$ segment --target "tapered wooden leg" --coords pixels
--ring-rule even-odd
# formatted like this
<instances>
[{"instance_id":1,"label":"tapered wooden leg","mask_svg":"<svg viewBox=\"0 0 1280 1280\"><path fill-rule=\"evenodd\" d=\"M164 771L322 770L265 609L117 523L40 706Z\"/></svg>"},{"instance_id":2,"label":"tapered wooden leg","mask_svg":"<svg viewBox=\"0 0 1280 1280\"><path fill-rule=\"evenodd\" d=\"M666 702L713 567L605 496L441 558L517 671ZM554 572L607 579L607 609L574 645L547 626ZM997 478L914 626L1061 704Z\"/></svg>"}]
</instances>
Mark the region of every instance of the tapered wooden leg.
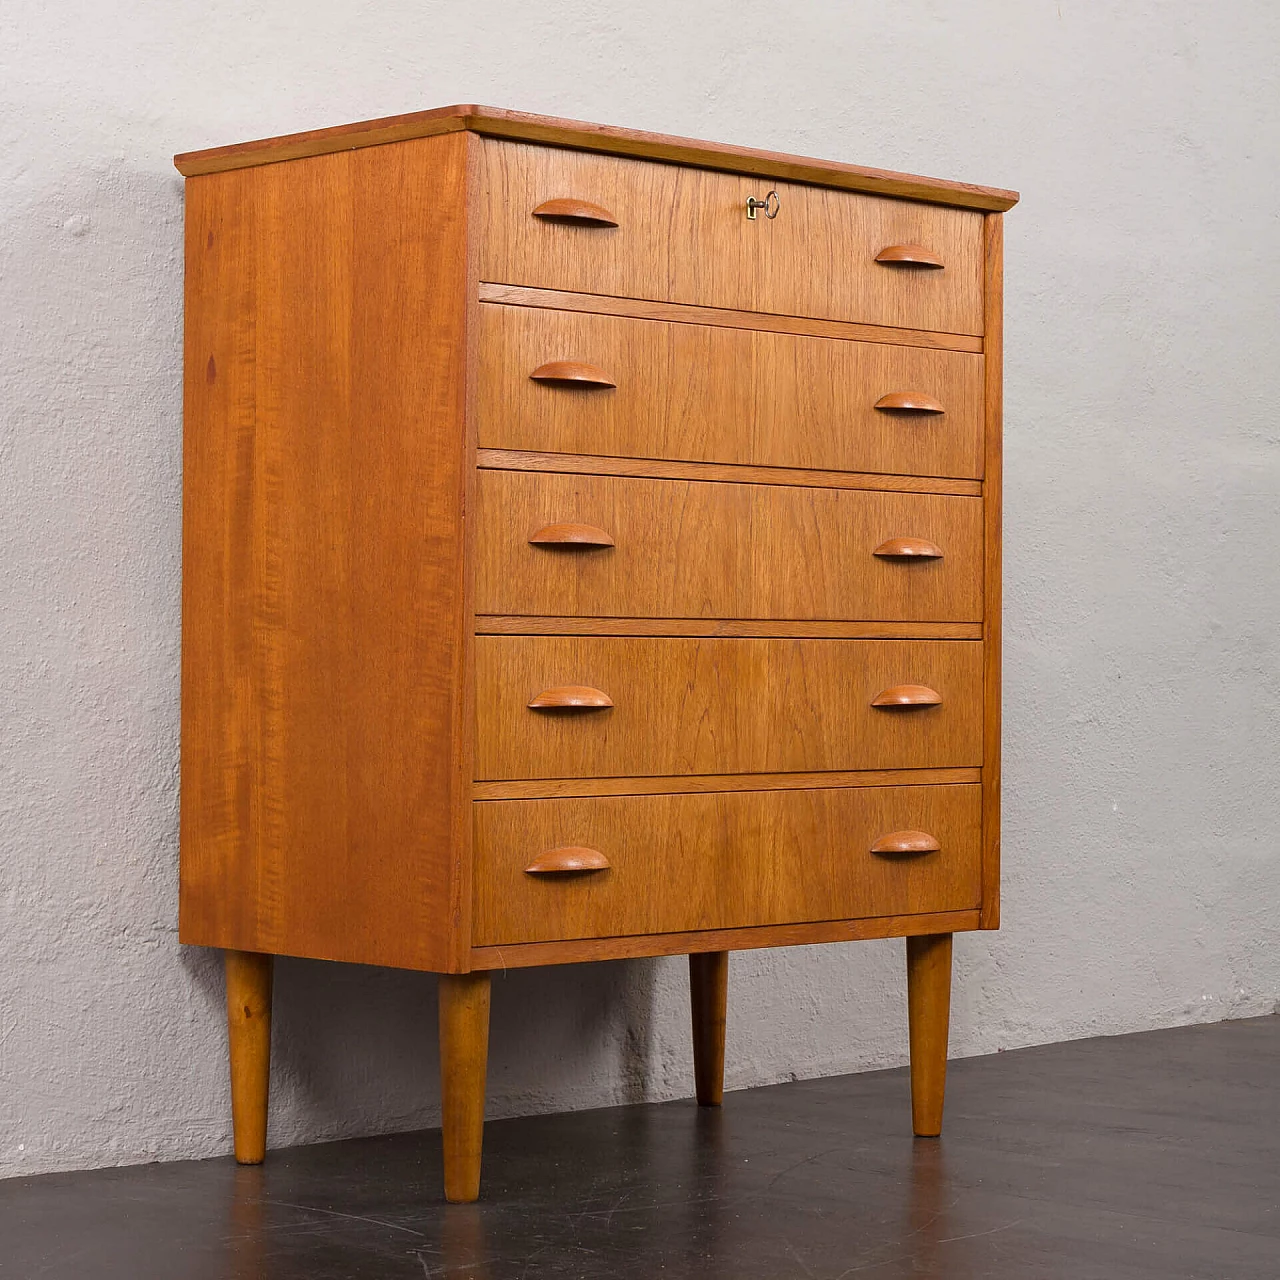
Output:
<instances>
[{"instance_id":1,"label":"tapered wooden leg","mask_svg":"<svg viewBox=\"0 0 1280 1280\"><path fill-rule=\"evenodd\" d=\"M225 968L232 1111L235 1159L242 1165L261 1164L265 1158L269 1081L273 956L227 949L224 958Z\"/></svg>"},{"instance_id":2,"label":"tapered wooden leg","mask_svg":"<svg viewBox=\"0 0 1280 1280\"><path fill-rule=\"evenodd\" d=\"M458 975L444 974L439 976L438 999L445 1199L455 1203L468 1203L477 1200L480 1182L490 1005L490 974L484 972Z\"/></svg>"},{"instance_id":3,"label":"tapered wooden leg","mask_svg":"<svg viewBox=\"0 0 1280 1280\"><path fill-rule=\"evenodd\" d=\"M729 952L710 952L689 955L694 1061L697 1102L703 1106L718 1106L722 1105L726 1020L728 968Z\"/></svg>"},{"instance_id":4,"label":"tapered wooden leg","mask_svg":"<svg viewBox=\"0 0 1280 1280\"><path fill-rule=\"evenodd\" d=\"M952 935L948 933L906 938L907 961L909 1028L913 1129L917 1136L939 1136L942 1127L948 1042L952 955Z\"/></svg>"}]
</instances>

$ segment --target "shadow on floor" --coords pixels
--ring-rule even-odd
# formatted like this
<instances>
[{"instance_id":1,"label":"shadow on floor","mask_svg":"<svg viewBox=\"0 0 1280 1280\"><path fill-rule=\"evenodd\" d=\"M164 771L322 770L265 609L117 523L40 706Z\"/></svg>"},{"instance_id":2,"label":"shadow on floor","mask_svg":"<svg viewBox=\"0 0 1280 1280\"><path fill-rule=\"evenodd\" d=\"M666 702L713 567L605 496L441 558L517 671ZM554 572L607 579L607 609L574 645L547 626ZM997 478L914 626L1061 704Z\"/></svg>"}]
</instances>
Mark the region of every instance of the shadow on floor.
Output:
<instances>
[{"instance_id":1,"label":"shadow on floor","mask_svg":"<svg viewBox=\"0 0 1280 1280\"><path fill-rule=\"evenodd\" d=\"M892 1070L732 1093L719 1113L679 1102L493 1122L487 1129L483 1200L473 1207L441 1204L438 1133L426 1132L274 1151L261 1169L240 1169L229 1158L11 1180L0 1184L0 1276L49 1280L304 1280L514 1280L518 1278L764 1280L923 1276L1026 1280L1179 1280L1184 1277L1275 1280L1280 1270L1280 1020L1274 1017L1041 1047L952 1063L945 1137L939 1141L911 1139L905 1072Z\"/></svg>"}]
</instances>

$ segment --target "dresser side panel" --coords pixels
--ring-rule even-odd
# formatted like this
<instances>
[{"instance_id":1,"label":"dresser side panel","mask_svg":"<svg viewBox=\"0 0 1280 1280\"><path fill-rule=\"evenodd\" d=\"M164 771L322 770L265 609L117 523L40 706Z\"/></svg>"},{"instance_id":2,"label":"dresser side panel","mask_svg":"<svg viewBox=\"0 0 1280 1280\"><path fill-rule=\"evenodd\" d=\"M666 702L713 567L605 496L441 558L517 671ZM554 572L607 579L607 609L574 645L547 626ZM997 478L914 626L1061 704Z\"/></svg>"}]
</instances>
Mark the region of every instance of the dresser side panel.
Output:
<instances>
[{"instance_id":1,"label":"dresser side panel","mask_svg":"<svg viewBox=\"0 0 1280 1280\"><path fill-rule=\"evenodd\" d=\"M1002 214L986 214L984 227L985 447L983 492L984 510L984 735L981 929L996 929L1000 924L1001 711L1002 707L1002 417L1003 241Z\"/></svg>"},{"instance_id":2,"label":"dresser side panel","mask_svg":"<svg viewBox=\"0 0 1280 1280\"><path fill-rule=\"evenodd\" d=\"M181 940L247 950L424 969L456 968L467 922L459 806L468 804L459 691L466 655L463 510L466 479L466 135L458 134L191 179L188 184L185 373Z\"/></svg>"}]
</instances>

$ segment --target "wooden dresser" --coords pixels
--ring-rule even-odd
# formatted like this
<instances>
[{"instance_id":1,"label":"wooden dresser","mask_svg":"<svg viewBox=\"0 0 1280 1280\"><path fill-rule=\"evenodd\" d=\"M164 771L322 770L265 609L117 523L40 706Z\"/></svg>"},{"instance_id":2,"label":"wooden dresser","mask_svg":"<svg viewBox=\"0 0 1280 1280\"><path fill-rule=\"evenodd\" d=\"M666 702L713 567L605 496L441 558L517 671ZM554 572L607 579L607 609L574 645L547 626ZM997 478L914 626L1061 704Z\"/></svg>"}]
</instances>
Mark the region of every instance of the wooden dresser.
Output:
<instances>
[{"instance_id":1,"label":"wooden dresser","mask_svg":"<svg viewBox=\"0 0 1280 1280\"><path fill-rule=\"evenodd\" d=\"M471 1201L479 1188L491 970L510 967L688 953L698 1101L721 1102L728 952L744 948L905 936L915 1133L940 1132L953 933L999 923L1001 220L1015 193L467 105L177 157L187 179L182 693L181 940L225 949L236 1158L255 1163L265 1156L272 955L299 956L438 972L446 1196Z\"/></svg>"}]
</instances>

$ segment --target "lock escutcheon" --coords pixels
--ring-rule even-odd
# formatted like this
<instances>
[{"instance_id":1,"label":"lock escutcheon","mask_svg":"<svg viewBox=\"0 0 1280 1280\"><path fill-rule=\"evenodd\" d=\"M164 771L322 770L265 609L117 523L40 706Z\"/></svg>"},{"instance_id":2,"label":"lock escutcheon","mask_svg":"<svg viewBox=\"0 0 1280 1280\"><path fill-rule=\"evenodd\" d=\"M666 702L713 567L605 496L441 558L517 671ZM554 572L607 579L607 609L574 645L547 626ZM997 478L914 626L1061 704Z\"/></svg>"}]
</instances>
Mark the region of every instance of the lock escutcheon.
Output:
<instances>
[{"instance_id":1,"label":"lock escutcheon","mask_svg":"<svg viewBox=\"0 0 1280 1280\"><path fill-rule=\"evenodd\" d=\"M780 199L776 190L770 190L762 201L752 196L748 197L746 204L747 216L749 220L755 220L757 210L763 211L766 218L771 220L777 218L780 207Z\"/></svg>"}]
</instances>

